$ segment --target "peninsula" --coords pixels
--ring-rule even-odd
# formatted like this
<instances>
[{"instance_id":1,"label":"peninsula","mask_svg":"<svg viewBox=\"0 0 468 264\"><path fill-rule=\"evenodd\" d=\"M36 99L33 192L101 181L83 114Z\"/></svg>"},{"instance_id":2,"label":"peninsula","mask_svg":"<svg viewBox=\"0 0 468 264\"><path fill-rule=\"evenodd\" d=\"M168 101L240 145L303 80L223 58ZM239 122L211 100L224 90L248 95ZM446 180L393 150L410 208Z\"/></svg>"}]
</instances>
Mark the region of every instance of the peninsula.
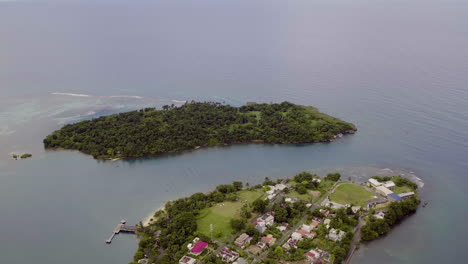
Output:
<instances>
[{"instance_id":1,"label":"peninsula","mask_svg":"<svg viewBox=\"0 0 468 264\"><path fill-rule=\"evenodd\" d=\"M225 145L241 143L274 143L295 144L333 141L336 137L355 132L357 128L352 124L319 112L315 107L297 105L287 102L276 104L264 104L250 103L241 107L235 107L218 103L208 102L189 102L179 107L165 105L160 111L153 108L146 108L141 110L111 115L67 125L47 136L43 141L45 148L58 148L78 150L99 159L138 158L210 146Z\"/></svg>"},{"instance_id":2,"label":"peninsula","mask_svg":"<svg viewBox=\"0 0 468 264\"><path fill-rule=\"evenodd\" d=\"M183 264L213 264L234 263L251 264L262 263L266 264L283 263L305 264L348 263L360 241L369 241L387 233L396 224L417 210L420 200L416 191L418 185L400 176L371 178L366 182L358 183L341 180L341 175L337 173L330 174L322 178L308 172L302 172L289 179L279 179L275 181L266 178L262 185L251 186L238 182L216 186L216 190L206 193L196 193L189 197L169 202L146 223L137 225L136 231L140 238L139 247L131 264L141 263L146 264L178 263Z\"/></svg>"}]
</instances>

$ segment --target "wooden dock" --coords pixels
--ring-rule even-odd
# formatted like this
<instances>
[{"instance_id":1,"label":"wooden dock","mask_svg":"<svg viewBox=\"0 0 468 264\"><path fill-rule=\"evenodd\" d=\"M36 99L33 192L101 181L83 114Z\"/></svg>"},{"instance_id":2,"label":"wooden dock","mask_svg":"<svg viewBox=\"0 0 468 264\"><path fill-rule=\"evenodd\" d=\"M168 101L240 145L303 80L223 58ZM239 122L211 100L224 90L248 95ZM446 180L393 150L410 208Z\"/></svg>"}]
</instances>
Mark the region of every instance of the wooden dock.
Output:
<instances>
[{"instance_id":1,"label":"wooden dock","mask_svg":"<svg viewBox=\"0 0 468 264\"><path fill-rule=\"evenodd\" d=\"M111 236L106 241L107 244L110 244L115 236L121 232L128 233L135 233L136 231L136 226L130 226L126 225L125 226L126 222L125 220L121 220L121 222L115 227L113 232Z\"/></svg>"}]
</instances>

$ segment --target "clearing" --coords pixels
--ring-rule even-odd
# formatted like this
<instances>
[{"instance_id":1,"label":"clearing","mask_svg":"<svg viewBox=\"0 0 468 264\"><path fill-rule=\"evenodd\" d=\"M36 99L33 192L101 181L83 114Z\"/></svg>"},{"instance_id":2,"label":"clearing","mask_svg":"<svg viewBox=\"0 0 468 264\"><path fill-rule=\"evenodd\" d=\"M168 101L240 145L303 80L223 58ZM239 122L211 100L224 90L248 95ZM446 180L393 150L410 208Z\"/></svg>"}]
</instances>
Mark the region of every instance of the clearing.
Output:
<instances>
[{"instance_id":1,"label":"clearing","mask_svg":"<svg viewBox=\"0 0 468 264\"><path fill-rule=\"evenodd\" d=\"M337 203L345 205L350 204L362 206L366 206L365 202L374 198L374 194L363 187L355 184L348 183L342 184L338 186L334 192L330 196L330 200Z\"/></svg>"},{"instance_id":2,"label":"clearing","mask_svg":"<svg viewBox=\"0 0 468 264\"><path fill-rule=\"evenodd\" d=\"M210 237L210 224L214 225L213 226L213 238L224 242L228 240L232 234L233 230L230 224L230 220L234 218L240 218L240 210L242 206L246 203L250 203L259 198L265 194L260 190L246 190L238 192L239 200L235 202L223 202L215 205L215 206L201 210L198 219L197 218L198 231Z\"/></svg>"}]
</instances>

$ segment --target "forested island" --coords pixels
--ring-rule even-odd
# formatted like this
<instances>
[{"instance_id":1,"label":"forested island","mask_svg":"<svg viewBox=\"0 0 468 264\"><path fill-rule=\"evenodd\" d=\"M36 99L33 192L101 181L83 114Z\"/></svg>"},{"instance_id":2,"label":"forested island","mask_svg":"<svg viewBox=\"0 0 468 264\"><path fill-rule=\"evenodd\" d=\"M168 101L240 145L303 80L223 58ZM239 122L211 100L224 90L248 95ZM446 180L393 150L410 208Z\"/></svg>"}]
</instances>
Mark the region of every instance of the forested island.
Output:
<instances>
[{"instance_id":1,"label":"forested island","mask_svg":"<svg viewBox=\"0 0 468 264\"><path fill-rule=\"evenodd\" d=\"M301 172L293 177L273 181L268 178L261 184L253 186L236 181L231 184L223 184L218 186L211 192L195 194L169 202L144 224L137 224L137 233L140 239L139 247L131 264L167 264L171 263L190 264L222 264L226 263L261 264L301 264L305 263L324 264L335 264L348 263L361 241L370 241L388 233L390 229L416 211L420 202L416 184L405 178L399 176L387 177L374 177L365 182L356 183L349 180L342 180L340 173L333 173L323 177L307 172Z\"/></svg>"},{"instance_id":2,"label":"forested island","mask_svg":"<svg viewBox=\"0 0 468 264\"><path fill-rule=\"evenodd\" d=\"M201 147L234 144L239 143L279 143L292 144L322 142L328 142L341 135L356 132L356 127L352 124L319 112L315 107L303 106L285 102L277 104L251 103L241 107L235 107L219 103L209 102L195 102L191 101L179 107L164 105L161 110L149 108L106 116L67 125L47 136L43 141L45 148L49 149L58 148L78 150L99 159L134 158L152 156L165 153L187 150Z\"/></svg>"}]
</instances>

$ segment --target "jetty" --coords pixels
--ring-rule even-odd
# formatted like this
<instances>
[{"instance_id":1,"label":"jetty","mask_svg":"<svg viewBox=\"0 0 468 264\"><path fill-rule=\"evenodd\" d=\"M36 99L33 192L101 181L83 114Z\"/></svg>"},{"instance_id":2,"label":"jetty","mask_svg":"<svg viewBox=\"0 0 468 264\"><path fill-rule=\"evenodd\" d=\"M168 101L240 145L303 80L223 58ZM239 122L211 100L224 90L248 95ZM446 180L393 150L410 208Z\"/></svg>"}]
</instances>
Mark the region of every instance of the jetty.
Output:
<instances>
[{"instance_id":1,"label":"jetty","mask_svg":"<svg viewBox=\"0 0 468 264\"><path fill-rule=\"evenodd\" d=\"M121 220L119 224L115 227L113 232L112 234L106 241L107 244L110 244L115 236L121 232L130 233L135 233L136 231L136 226L132 226L126 225L126 221L125 220Z\"/></svg>"}]
</instances>

